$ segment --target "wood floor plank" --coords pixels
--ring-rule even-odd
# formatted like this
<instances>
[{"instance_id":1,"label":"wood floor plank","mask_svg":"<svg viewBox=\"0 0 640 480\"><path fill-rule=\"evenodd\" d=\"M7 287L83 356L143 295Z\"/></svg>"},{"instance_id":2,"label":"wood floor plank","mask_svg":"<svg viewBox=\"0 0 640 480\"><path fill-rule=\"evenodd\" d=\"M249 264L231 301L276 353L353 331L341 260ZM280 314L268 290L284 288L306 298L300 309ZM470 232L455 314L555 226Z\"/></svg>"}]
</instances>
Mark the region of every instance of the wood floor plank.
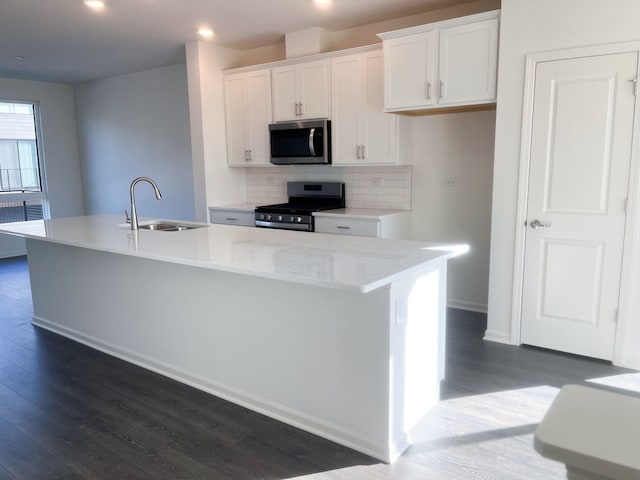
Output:
<instances>
[{"instance_id":1,"label":"wood floor plank","mask_svg":"<svg viewBox=\"0 0 640 480\"><path fill-rule=\"evenodd\" d=\"M626 384L639 396L640 374L600 361L529 347L516 347L482 341L487 317L480 313L450 310L448 316L446 380L441 384L441 400L412 432L413 446L393 465L383 464L372 458L107 355L31 325L32 310L26 258L0 260L0 479L197 479L244 480L248 479L363 480L564 479L564 466L540 457L531 446L534 430L560 388L567 383L584 383L600 377L604 388L625 389Z\"/></svg>"}]
</instances>

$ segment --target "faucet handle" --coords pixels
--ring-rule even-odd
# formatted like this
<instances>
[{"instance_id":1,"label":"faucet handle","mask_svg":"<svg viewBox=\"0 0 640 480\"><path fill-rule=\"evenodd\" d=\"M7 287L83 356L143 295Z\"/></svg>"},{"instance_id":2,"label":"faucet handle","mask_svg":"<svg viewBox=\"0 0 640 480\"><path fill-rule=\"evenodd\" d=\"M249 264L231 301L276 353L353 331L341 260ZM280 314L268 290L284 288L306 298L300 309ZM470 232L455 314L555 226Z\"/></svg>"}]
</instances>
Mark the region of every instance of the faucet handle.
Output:
<instances>
[{"instance_id":1,"label":"faucet handle","mask_svg":"<svg viewBox=\"0 0 640 480\"><path fill-rule=\"evenodd\" d=\"M131 221L131 220L128 213L127 209L124 210L125 216L126 218L125 223L129 223L130 225Z\"/></svg>"}]
</instances>

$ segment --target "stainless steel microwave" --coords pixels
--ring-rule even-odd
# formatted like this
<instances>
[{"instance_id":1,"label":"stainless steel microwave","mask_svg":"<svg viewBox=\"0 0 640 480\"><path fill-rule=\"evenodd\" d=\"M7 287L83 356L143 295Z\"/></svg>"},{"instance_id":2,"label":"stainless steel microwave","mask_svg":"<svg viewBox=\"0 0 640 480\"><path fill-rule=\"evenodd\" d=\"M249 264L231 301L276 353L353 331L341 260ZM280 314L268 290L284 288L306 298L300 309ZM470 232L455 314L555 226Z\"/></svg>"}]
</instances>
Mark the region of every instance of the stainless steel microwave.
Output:
<instances>
[{"instance_id":1,"label":"stainless steel microwave","mask_svg":"<svg viewBox=\"0 0 640 480\"><path fill-rule=\"evenodd\" d=\"M331 164L331 121L321 120L301 121L286 123L269 124L270 139L271 163L278 165L307 164Z\"/></svg>"}]
</instances>

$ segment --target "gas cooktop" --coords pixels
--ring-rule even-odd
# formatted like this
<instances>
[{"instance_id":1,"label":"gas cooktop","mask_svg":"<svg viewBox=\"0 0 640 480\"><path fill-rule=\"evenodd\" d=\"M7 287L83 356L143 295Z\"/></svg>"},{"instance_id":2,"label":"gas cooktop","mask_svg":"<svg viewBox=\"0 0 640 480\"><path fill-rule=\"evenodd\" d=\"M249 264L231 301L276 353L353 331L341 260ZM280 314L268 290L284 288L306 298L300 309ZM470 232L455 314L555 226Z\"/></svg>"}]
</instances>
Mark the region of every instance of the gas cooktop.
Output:
<instances>
[{"instance_id":1,"label":"gas cooktop","mask_svg":"<svg viewBox=\"0 0 640 480\"><path fill-rule=\"evenodd\" d=\"M308 231L314 231L314 225L313 212L332 209L345 208L345 184L338 182L288 182L287 191L289 199L288 203L260 206L255 209L256 227L275 228Z\"/></svg>"}]
</instances>

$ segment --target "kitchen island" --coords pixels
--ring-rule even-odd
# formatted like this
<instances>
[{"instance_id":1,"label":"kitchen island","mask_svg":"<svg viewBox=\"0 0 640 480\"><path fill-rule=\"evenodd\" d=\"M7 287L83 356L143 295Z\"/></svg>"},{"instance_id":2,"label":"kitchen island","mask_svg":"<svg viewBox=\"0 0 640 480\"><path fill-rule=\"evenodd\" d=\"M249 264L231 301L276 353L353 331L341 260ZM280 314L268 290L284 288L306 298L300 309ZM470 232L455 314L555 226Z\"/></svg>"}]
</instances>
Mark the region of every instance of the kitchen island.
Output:
<instances>
[{"instance_id":1,"label":"kitchen island","mask_svg":"<svg viewBox=\"0 0 640 480\"><path fill-rule=\"evenodd\" d=\"M118 216L100 215L0 225L0 232L26 237L34 307L34 324L177 380L391 463L410 445L410 429L439 398L439 382L444 375L446 260L467 250L463 246L216 225L175 232L130 230Z\"/></svg>"}]
</instances>

